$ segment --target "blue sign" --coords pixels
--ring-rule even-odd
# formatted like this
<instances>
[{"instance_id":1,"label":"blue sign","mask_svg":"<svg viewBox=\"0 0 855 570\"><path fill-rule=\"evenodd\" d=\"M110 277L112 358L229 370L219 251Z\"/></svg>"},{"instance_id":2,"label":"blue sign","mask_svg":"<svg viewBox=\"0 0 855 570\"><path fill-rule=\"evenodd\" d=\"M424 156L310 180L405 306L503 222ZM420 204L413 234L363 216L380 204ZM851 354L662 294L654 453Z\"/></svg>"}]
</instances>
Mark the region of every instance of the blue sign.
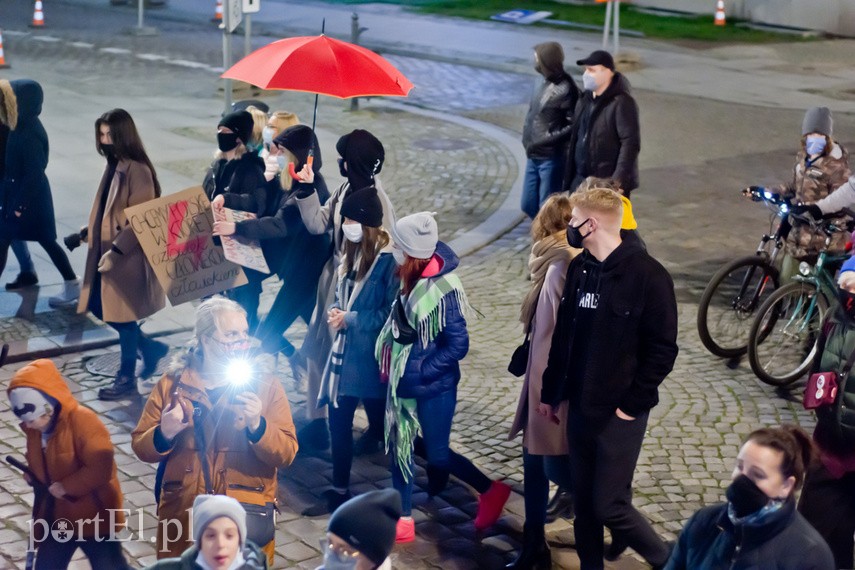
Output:
<instances>
[{"instance_id":1,"label":"blue sign","mask_svg":"<svg viewBox=\"0 0 855 570\"><path fill-rule=\"evenodd\" d=\"M519 9L513 10L491 16L492 20L521 24L530 24L547 18L551 16L553 12L545 11L538 11Z\"/></svg>"}]
</instances>

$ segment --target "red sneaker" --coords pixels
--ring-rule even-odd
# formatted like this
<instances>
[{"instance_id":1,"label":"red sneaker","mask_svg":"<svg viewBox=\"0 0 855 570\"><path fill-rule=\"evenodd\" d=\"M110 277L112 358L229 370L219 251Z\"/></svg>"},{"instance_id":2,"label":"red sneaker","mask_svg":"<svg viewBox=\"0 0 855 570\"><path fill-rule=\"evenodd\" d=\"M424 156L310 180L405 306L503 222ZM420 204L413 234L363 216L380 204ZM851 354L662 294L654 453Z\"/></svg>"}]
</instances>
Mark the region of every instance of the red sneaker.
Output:
<instances>
[{"instance_id":1,"label":"red sneaker","mask_svg":"<svg viewBox=\"0 0 855 570\"><path fill-rule=\"evenodd\" d=\"M477 514L474 523L476 530L481 531L493 525L498 519L509 497L511 491L511 487L499 481L493 481L490 488L479 497L479 504Z\"/></svg>"},{"instance_id":2,"label":"red sneaker","mask_svg":"<svg viewBox=\"0 0 855 570\"><path fill-rule=\"evenodd\" d=\"M396 535L395 542L399 544L413 542L415 538L415 527L414 520L410 517L401 517L396 524Z\"/></svg>"}]
</instances>

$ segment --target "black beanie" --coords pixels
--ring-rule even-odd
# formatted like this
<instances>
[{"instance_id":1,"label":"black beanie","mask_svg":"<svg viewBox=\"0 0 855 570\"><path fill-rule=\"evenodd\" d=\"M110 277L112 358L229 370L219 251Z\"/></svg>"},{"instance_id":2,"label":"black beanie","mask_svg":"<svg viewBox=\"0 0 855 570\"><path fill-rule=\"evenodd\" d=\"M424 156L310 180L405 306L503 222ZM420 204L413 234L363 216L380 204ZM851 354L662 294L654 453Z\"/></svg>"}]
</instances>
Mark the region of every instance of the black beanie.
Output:
<instances>
[{"instance_id":1,"label":"black beanie","mask_svg":"<svg viewBox=\"0 0 855 570\"><path fill-rule=\"evenodd\" d=\"M357 187L370 183L374 175L380 173L385 157L385 151L381 142L372 134L365 130L357 129L340 138L336 145L337 151L347 164L348 177L353 185L358 180Z\"/></svg>"},{"instance_id":2,"label":"black beanie","mask_svg":"<svg viewBox=\"0 0 855 570\"><path fill-rule=\"evenodd\" d=\"M276 145L284 147L292 153L296 157L298 162L295 166L298 171L306 163L310 149L314 149L313 154L314 158L313 165L313 171L318 172L322 164L321 157L320 148L315 134L309 126L298 124L287 128L280 133L273 141Z\"/></svg>"},{"instance_id":3,"label":"black beanie","mask_svg":"<svg viewBox=\"0 0 855 570\"><path fill-rule=\"evenodd\" d=\"M328 531L335 534L376 564L381 565L391 552L395 544L396 526L402 512L400 493L393 489L383 489L366 493L350 499L335 510L329 520Z\"/></svg>"},{"instance_id":4,"label":"black beanie","mask_svg":"<svg viewBox=\"0 0 855 570\"><path fill-rule=\"evenodd\" d=\"M249 112L244 110L230 113L223 116L217 126L229 128L245 145L251 140L254 123L252 116Z\"/></svg>"},{"instance_id":5,"label":"black beanie","mask_svg":"<svg viewBox=\"0 0 855 570\"><path fill-rule=\"evenodd\" d=\"M376 228L382 226L383 214L382 206L375 186L369 186L349 193L343 198L341 209L341 215L357 222L365 226Z\"/></svg>"}]
</instances>

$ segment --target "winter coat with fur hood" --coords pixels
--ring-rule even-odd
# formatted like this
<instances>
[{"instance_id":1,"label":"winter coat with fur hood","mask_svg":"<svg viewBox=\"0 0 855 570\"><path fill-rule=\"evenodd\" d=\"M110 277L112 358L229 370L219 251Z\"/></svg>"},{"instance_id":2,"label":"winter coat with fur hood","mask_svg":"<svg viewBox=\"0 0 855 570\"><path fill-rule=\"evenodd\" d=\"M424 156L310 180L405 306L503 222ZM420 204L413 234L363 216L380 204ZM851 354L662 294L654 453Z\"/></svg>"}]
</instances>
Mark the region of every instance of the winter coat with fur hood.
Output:
<instances>
[{"instance_id":1,"label":"winter coat with fur hood","mask_svg":"<svg viewBox=\"0 0 855 570\"><path fill-rule=\"evenodd\" d=\"M9 385L7 393L17 388L28 387L38 390L56 400L59 405L55 426L42 449L42 432L21 426L26 436L26 462L39 480L48 486L56 482L63 484L67 494L77 500L55 499L53 513L46 512L46 505L35 505L34 518L51 522L61 519L71 521L76 529L80 528L76 522L99 517L102 522L98 532L99 536L108 536L111 531L117 532L123 527L125 518L122 509L123 498L118 479L113 446L108 430L95 413L77 402L53 362L47 358L34 361L17 372ZM95 524L82 524L82 538L95 537Z\"/></svg>"},{"instance_id":2,"label":"winter coat with fur hood","mask_svg":"<svg viewBox=\"0 0 855 570\"><path fill-rule=\"evenodd\" d=\"M0 93L2 97L0 120L11 129L6 143L4 176L0 184L0 239L32 241L55 240L57 236L51 190L45 171L48 163L49 147L47 134L39 118L44 98L42 87L35 81L28 79L9 81L0 79Z\"/></svg>"}]
</instances>

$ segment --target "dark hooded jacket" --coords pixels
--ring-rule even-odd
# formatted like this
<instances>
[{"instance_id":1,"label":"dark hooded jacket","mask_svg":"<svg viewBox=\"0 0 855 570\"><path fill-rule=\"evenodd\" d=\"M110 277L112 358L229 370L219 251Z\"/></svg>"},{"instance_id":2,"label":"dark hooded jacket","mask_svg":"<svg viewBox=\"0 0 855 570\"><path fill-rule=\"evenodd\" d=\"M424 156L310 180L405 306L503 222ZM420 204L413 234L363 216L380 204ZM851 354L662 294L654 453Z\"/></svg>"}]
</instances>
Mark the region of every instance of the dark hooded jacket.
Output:
<instances>
[{"instance_id":1,"label":"dark hooded jacket","mask_svg":"<svg viewBox=\"0 0 855 570\"><path fill-rule=\"evenodd\" d=\"M199 549L195 544L182 553L181 557L163 559L146 568L146 570L203 570L201 566L195 562L199 553ZM245 561L243 565L239 566L237 570L267 570L268 566L267 562L267 558L261 550L253 543L248 541L244 546L242 551Z\"/></svg>"},{"instance_id":2,"label":"dark hooded jacket","mask_svg":"<svg viewBox=\"0 0 855 570\"><path fill-rule=\"evenodd\" d=\"M559 307L546 369L543 375L542 402L555 406L568 399L572 413L581 414L593 429L611 417L617 408L634 417L647 412L658 403L658 387L672 369L677 355L677 309L673 283L669 273L636 242L623 241L601 264L586 250L570 263ZM596 310L581 330L577 330L580 306L596 297ZM584 344L586 350L575 349L577 354L585 355L582 363L573 357L576 342Z\"/></svg>"},{"instance_id":3,"label":"dark hooded jacket","mask_svg":"<svg viewBox=\"0 0 855 570\"><path fill-rule=\"evenodd\" d=\"M727 503L709 506L700 510L689 519L680 535L671 557L665 566L666 570L833 570L835 566L833 557L823 538L795 509L795 500L789 499L780 510L769 515L766 520L755 524L734 525L727 514Z\"/></svg>"},{"instance_id":4,"label":"dark hooded jacket","mask_svg":"<svg viewBox=\"0 0 855 570\"><path fill-rule=\"evenodd\" d=\"M247 151L238 158L227 161L223 159L215 160L207 172L203 182L203 188L210 201L221 194L230 198L230 205L226 204L229 208L255 213L259 218L265 214L267 209L267 193L266 189L267 181L264 177L264 162L256 153Z\"/></svg>"},{"instance_id":5,"label":"dark hooded jacket","mask_svg":"<svg viewBox=\"0 0 855 570\"><path fill-rule=\"evenodd\" d=\"M563 59L558 52L537 48L539 69L543 79L536 82L523 130L522 142L528 158L537 159L563 158L571 133L574 112L579 96L579 90L572 78L563 68Z\"/></svg>"},{"instance_id":6,"label":"dark hooded jacket","mask_svg":"<svg viewBox=\"0 0 855 570\"><path fill-rule=\"evenodd\" d=\"M432 398L455 387L461 378L460 362L468 352L469 338L465 317L454 293L449 293L445 298L444 328L426 347L418 340L414 343L398 386L398 396L402 398ZM459 258L444 242L438 242L434 255L442 265L436 276L444 275L452 272L459 266Z\"/></svg>"},{"instance_id":7,"label":"dark hooded jacket","mask_svg":"<svg viewBox=\"0 0 855 570\"><path fill-rule=\"evenodd\" d=\"M631 94L629 81L620 73L615 73L609 86L601 96L594 98L592 92L585 91L576 105L567 161L565 189L569 191L575 190L573 183L577 176L594 176L617 181L627 196L639 185L638 156L640 149L640 131L638 106ZM580 157L584 157L584 164L578 164Z\"/></svg>"},{"instance_id":8,"label":"dark hooded jacket","mask_svg":"<svg viewBox=\"0 0 855 570\"><path fill-rule=\"evenodd\" d=\"M0 186L0 239L37 241L57 239L53 204L50 186L45 171L48 163L49 147L47 134L39 118L44 98L42 87L35 81L28 79L9 81L17 106L17 125L9 132L5 154L5 171Z\"/></svg>"}]
</instances>

